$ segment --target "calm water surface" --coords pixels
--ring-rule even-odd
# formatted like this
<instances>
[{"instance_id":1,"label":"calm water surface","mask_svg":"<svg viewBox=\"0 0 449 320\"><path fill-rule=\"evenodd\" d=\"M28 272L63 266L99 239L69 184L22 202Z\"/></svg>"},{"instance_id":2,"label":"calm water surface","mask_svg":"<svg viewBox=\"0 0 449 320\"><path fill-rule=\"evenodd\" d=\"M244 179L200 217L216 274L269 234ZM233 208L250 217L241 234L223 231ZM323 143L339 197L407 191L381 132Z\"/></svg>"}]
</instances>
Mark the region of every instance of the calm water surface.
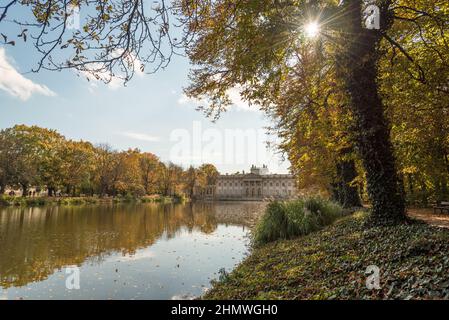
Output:
<instances>
[{"instance_id":1,"label":"calm water surface","mask_svg":"<svg viewBox=\"0 0 449 320\"><path fill-rule=\"evenodd\" d=\"M219 269L231 270L247 255L249 226L263 209L263 203L199 203L193 204L164 205L158 204L109 205L71 207L9 208L0 209L0 299L156 299L191 298L203 294L210 286L210 280L219 278ZM80 290L66 288L66 267L78 266L80 271Z\"/></svg>"}]
</instances>

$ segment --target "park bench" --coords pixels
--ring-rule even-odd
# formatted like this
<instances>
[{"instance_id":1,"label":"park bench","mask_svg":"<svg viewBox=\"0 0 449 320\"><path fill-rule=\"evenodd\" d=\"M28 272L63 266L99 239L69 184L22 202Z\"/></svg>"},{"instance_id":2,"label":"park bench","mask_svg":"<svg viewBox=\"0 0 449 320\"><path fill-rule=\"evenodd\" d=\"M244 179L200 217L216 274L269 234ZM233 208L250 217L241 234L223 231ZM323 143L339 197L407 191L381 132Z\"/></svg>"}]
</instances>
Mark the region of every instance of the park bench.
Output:
<instances>
[{"instance_id":1,"label":"park bench","mask_svg":"<svg viewBox=\"0 0 449 320\"><path fill-rule=\"evenodd\" d=\"M437 204L433 209L435 214L437 210L440 210L441 215L445 210L449 215L449 201L442 201L438 203Z\"/></svg>"}]
</instances>

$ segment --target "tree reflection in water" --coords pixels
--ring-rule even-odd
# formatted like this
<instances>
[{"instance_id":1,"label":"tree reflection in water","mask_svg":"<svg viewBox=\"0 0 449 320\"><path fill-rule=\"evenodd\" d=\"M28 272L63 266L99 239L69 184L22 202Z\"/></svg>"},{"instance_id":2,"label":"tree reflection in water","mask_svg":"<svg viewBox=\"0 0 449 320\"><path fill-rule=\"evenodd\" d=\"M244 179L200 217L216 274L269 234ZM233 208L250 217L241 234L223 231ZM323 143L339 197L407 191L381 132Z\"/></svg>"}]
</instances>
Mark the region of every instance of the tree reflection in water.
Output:
<instances>
[{"instance_id":1,"label":"tree reflection in water","mask_svg":"<svg viewBox=\"0 0 449 320\"><path fill-rule=\"evenodd\" d=\"M6 208L0 211L0 287L23 286L31 282L42 281L58 270L68 265L80 265L87 260L92 263L100 263L108 256L114 253L120 253L124 256L135 254L136 250L151 246L158 239L173 239L182 232L192 232L197 231L207 234L214 232L218 224L235 225L245 228L253 224L264 203L189 203L187 204L144 204L61 207L56 206L37 208Z\"/></svg>"}]
</instances>

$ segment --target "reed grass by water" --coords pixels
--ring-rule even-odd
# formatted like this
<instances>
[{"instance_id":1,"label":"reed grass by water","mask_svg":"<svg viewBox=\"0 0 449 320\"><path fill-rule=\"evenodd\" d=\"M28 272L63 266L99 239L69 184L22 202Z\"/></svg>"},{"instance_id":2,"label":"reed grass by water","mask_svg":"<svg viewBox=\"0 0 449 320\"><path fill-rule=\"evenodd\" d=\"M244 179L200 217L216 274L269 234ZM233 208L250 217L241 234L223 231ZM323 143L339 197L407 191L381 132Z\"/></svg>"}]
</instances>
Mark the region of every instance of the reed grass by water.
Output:
<instances>
[{"instance_id":1,"label":"reed grass by water","mask_svg":"<svg viewBox=\"0 0 449 320\"><path fill-rule=\"evenodd\" d=\"M290 239L308 234L321 229L325 226L332 224L335 220L343 215L343 209L336 203L326 199L318 197L307 197L289 201L282 202L274 201L268 205L265 213L257 225L254 232L254 242L256 246L264 244L281 239Z\"/></svg>"}]
</instances>

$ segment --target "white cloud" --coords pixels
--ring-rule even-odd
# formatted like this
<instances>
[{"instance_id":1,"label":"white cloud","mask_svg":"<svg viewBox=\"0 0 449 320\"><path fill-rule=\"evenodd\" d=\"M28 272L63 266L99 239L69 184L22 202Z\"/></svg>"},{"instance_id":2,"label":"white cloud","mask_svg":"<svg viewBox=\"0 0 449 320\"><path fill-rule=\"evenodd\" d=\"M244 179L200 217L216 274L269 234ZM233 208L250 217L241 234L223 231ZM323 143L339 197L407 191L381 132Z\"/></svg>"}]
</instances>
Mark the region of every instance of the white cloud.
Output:
<instances>
[{"instance_id":1,"label":"white cloud","mask_svg":"<svg viewBox=\"0 0 449 320\"><path fill-rule=\"evenodd\" d=\"M237 88L233 88L226 91L232 103L231 107L237 110L246 111L256 112L260 111L257 105L249 105L249 103L243 100L240 94L240 90ZM202 100L189 97L182 93L178 100L178 104L183 105L207 105L207 100L203 99Z\"/></svg>"},{"instance_id":2,"label":"white cloud","mask_svg":"<svg viewBox=\"0 0 449 320\"><path fill-rule=\"evenodd\" d=\"M94 63L89 67L93 70L99 70L92 73L87 71L82 71L79 73L87 78L91 85L88 92L94 93L94 90L92 88L98 87L98 82L106 83L109 89L114 90L123 87L124 81L124 74L114 76L109 70L103 69L103 65L100 63ZM123 58L125 64L131 69L132 64L135 67L134 74L142 78L145 74L141 67L144 64L133 54L126 54ZM114 58L119 56L123 50L116 49L112 54L111 52L110 57Z\"/></svg>"},{"instance_id":3,"label":"white cloud","mask_svg":"<svg viewBox=\"0 0 449 320\"><path fill-rule=\"evenodd\" d=\"M131 261L135 261L145 259L151 259L155 257L156 257L156 255L153 251L144 249L146 250L141 250L132 254L124 254L121 256L115 256L111 257L108 261L115 262L122 261L120 262Z\"/></svg>"},{"instance_id":4,"label":"white cloud","mask_svg":"<svg viewBox=\"0 0 449 320\"><path fill-rule=\"evenodd\" d=\"M177 102L181 105L194 104L198 105L199 104L203 104L205 101L189 97L183 93L179 98Z\"/></svg>"},{"instance_id":5,"label":"white cloud","mask_svg":"<svg viewBox=\"0 0 449 320\"><path fill-rule=\"evenodd\" d=\"M36 84L31 80L26 78L15 69L8 60L6 53L4 48L0 48L0 89L1 89L7 92L11 95L19 98L24 101L28 100L33 94L41 94L47 96L55 96L56 94L44 85Z\"/></svg>"},{"instance_id":6,"label":"white cloud","mask_svg":"<svg viewBox=\"0 0 449 320\"><path fill-rule=\"evenodd\" d=\"M239 89L235 88L234 88L227 90L227 93L232 101L234 106L239 110L250 111L259 111L259 108L255 105L250 106L247 102L242 99Z\"/></svg>"},{"instance_id":7,"label":"white cloud","mask_svg":"<svg viewBox=\"0 0 449 320\"><path fill-rule=\"evenodd\" d=\"M149 135L144 133L128 132L122 132L121 134L132 139L137 140L151 142L155 142L160 140L160 138L158 137Z\"/></svg>"},{"instance_id":8,"label":"white cloud","mask_svg":"<svg viewBox=\"0 0 449 320\"><path fill-rule=\"evenodd\" d=\"M90 85L88 89L90 93L94 93L96 88L98 88L98 83L105 83L109 89L114 90L115 90L123 86L123 79L117 78L119 77L110 76L108 72L96 72L95 75L92 74L86 71L81 71L81 74L89 81ZM96 75L97 77L94 76Z\"/></svg>"}]
</instances>

